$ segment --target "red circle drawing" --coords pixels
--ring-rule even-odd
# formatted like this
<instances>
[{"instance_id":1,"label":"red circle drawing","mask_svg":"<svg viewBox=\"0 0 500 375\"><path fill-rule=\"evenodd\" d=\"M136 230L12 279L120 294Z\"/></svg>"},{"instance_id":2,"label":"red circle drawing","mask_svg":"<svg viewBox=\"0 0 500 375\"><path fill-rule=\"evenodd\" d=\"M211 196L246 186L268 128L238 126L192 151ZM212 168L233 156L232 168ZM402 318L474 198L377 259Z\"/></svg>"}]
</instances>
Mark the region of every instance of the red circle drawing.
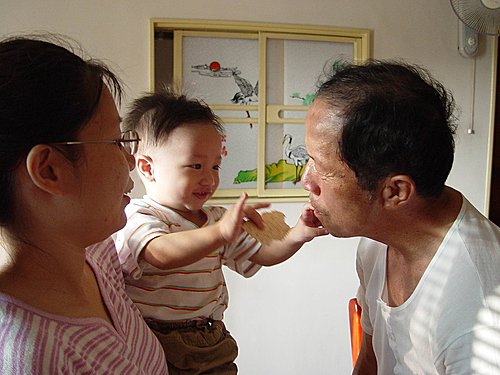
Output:
<instances>
[{"instance_id":1,"label":"red circle drawing","mask_svg":"<svg viewBox=\"0 0 500 375\"><path fill-rule=\"evenodd\" d=\"M209 68L211 71L216 72L214 71L219 71L221 68L220 63L216 61L214 61L210 63Z\"/></svg>"}]
</instances>

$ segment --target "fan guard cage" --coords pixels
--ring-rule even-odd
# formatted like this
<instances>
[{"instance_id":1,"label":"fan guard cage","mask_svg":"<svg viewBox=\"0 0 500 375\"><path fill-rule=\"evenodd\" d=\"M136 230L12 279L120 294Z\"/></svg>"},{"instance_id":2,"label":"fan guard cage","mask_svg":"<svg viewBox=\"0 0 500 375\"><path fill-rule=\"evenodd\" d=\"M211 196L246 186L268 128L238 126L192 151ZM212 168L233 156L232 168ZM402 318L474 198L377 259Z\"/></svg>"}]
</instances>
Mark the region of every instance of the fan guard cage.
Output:
<instances>
[{"instance_id":1,"label":"fan guard cage","mask_svg":"<svg viewBox=\"0 0 500 375\"><path fill-rule=\"evenodd\" d=\"M500 0L450 0L453 10L461 21L468 26L479 33L498 36L500 33Z\"/></svg>"}]
</instances>

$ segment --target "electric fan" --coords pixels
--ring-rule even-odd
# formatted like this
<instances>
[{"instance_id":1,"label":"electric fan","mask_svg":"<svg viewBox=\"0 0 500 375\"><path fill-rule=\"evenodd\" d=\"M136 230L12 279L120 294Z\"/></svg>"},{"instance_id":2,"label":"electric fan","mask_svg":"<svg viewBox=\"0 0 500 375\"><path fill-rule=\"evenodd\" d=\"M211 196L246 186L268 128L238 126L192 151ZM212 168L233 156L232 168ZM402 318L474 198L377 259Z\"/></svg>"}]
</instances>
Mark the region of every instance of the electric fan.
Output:
<instances>
[{"instance_id":1,"label":"electric fan","mask_svg":"<svg viewBox=\"0 0 500 375\"><path fill-rule=\"evenodd\" d=\"M478 33L497 36L500 34L500 0L450 0L453 9L457 16L464 24Z\"/></svg>"}]
</instances>

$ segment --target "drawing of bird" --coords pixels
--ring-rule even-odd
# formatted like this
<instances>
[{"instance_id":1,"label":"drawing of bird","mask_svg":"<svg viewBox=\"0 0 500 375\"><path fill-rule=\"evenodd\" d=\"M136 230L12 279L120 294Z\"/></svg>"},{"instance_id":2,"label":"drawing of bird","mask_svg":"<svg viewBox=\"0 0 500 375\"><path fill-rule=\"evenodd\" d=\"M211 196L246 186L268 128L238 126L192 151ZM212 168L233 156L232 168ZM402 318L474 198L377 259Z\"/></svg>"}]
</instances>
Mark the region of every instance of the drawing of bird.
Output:
<instances>
[{"instance_id":1,"label":"drawing of bird","mask_svg":"<svg viewBox=\"0 0 500 375\"><path fill-rule=\"evenodd\" d=\"M285 134L284 138L282 143L285 144L284 153L287 159L289 159L295 166L295 179L294 183L299 182L304 166L309 161L309 156L304 145L298 145L292 148L291 143L292 145L292 136L289 134Z\"/></svg>"},{"instance_id":2,"label":"drawing of bird","mask_svg":"<svg viewBox=\"0 0 500 375\"><path fill-rule=\"evenodd\" d=\"M231 101L234 103L244 104L248 104L251 102L258 102L258 80L254 88L248 80L240 76L240 72L236 70L233 73L233 77L240 91L236 93Z\"/></svg>"},{"instance_id":3,"label":"drawing of bird","mask_svg":"<svg viewBox=\"0 0 500 375\"><path fill-rule=\"evenodd\" d=\"M230 101L236 104L247 105L252 102L258 102L258 80L254 88L248 80L240 76L240 71L235 69L233 72L233 77L240 91L235 94ZM246 111L247 118L251 118L249 111ZM250 123L250 127L252 128L254 124Z\"/></svg>"}]
</instances>

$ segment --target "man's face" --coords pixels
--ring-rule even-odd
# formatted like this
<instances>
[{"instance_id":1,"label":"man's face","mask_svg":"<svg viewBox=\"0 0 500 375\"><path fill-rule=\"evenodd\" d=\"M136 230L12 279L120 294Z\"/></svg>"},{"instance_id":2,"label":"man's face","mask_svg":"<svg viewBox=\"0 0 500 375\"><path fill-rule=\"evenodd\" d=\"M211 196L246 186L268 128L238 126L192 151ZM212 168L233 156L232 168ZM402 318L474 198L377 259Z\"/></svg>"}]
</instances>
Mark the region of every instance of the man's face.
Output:
<instances>
[{"instance_id":1,"label":"man's face","mask_svg":"<svg viewBox=\"0 0 500 375\"><path fill-rule=\"evenodd\" d=\"M329 233L337 237L348 237L364 235L371 219L375 216L376 205L369 192L361 190L354 173L339 157L338 144L342 121L324 101L317 98L309 109L305 120L306 126L305 144L310 158L301 181L304 188L310 192L310 201L315 210L315 214Z\"/></svg>"}]
</instances>

